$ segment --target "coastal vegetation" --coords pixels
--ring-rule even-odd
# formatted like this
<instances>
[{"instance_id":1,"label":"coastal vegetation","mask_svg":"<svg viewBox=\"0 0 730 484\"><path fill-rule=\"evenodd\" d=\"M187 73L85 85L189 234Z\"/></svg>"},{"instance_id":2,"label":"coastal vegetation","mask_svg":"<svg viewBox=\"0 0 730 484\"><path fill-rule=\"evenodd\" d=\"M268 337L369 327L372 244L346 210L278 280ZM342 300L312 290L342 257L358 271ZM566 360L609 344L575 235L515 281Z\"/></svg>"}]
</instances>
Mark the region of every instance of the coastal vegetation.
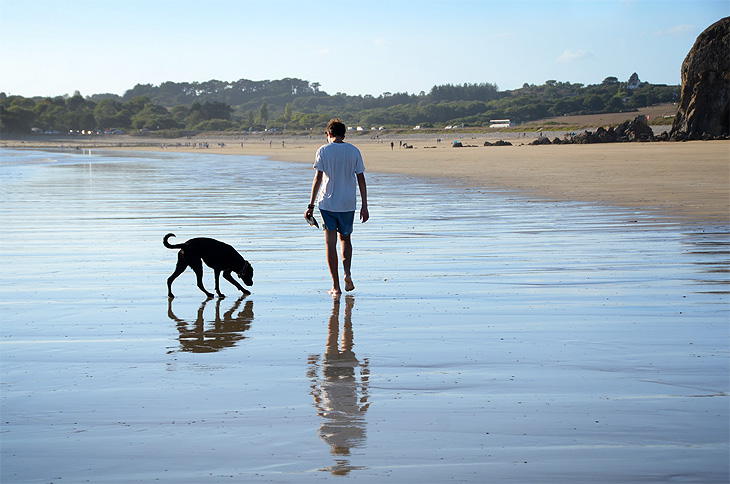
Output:
<instances>
[{"instance_id":1,"label":"coastal vegetation","mask_svg":"<svg viewBox=\"0 0 730 484\"><path fill-rule=\"evenodd\" d=\"M391 129L417 126L442 129L448 126L488 127L493 119L509 120L516 125L540 119L566 115L629 112L651 105L679 101L679 86L654 84L639 81L638 74L623 82L615 77L607 77L601 84L590 85L550 80L541 85L524 84L520 89L500 91L495 84L485 83L434 86L429 92L422 91L417 94L385 92L378 96L366 95L329 94L319 89L321 84L293 78L257 81L243 79L232 82L213 80L202 82L166 82L159 85L138 84L121 96L113 94L96 94L84 97L78 91L71 96L25 98L0 93L0 130L5 133L56 132L141 132L156 131L175 132L274 130L303 131L323 128L331 117L341 117L352 127L361 126L365 130L383 127Z\"/></svg>"}]
</instances>

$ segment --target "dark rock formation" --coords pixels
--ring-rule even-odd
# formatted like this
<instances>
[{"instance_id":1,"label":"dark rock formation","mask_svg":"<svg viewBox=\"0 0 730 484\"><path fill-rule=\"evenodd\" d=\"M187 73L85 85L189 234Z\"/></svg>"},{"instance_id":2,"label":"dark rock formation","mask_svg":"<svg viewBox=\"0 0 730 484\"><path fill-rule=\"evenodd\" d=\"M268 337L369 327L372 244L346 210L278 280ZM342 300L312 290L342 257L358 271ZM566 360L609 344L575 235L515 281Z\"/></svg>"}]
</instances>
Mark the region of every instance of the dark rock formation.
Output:
<instances>
[{"instance_id":1,"label":"dark rock formation","mask_svg":"<svg viewBox=\"0 0 730 484\"><path fill-rule=\"evenodd\" d=\"M653 134L653 130L648 124L645 116L641 115L636 117L633 121L626 121L615 127L600 127L594 132L586 131L569 139L561 141L563 143L583 144L600 143L625 142L642 141L652 141L656 139Z\"/></svg>"},{"instance_id":2,"label":"dark rock formation","mask_svg":"<svg viewBox=\"0 0 730 484\"><path fill-rule=\"evenodd\" d=\"M730 136L730 17L726 17L712 25L699 35L684 61L681 68L681 98L678 112L672 127L671 138L676 140L717 138Z\"/></svg>"},{"instance_id":3,"label":"dark rock formation","mask_svg":"<svg viewBox=\"0 0 730 484\"><path fill-rule=\"evenodd\" d=\"M642 115L636 117L633 121L626 121L618 126L614 130L619 141L650 141L654 140L654 136L652 128L648 124L646 117Z\"/></svg>"},{"instance_id":4,"label":"dark rock formation","mask_svg":"<svg viewBox=\"0 0 730 484\"><path fill-rule=\"evenodd\" d=\"M501 140L500 140L493 143L486 141L484 142L484 146L512 146L512 143Z\"/></svg>"},{"instance_id":5,"label":"dark rock formation","mask_svg":"<svg viewBox=\"0 0 730 484\"><path fill-rule=\"evenodd\" d=\"M547 145L551 144L551 143L548 137L542 137L542 136L528 144L531 145Z\"/></svg>"},{"instance_id":6,"label":"dark rock formation","mask_svg":"<svg viewBox=\"0 0 730 484\"><path fill-rule=\"evenodd\" d=\"M587 131L583 133L566 139L554 138L552 143L548 137L541 137L528 144L530 145L569 144L584 144L603 143L644 141L654 141L660 139L666 140L668 136L665 132L662 137L658 138L654 136L652 128L648 124L645 116L641 115L636 117L633 121L626 121L615 127L612 126L607 128L599 127L595 132Z\"/></svg>"}]
</instances>

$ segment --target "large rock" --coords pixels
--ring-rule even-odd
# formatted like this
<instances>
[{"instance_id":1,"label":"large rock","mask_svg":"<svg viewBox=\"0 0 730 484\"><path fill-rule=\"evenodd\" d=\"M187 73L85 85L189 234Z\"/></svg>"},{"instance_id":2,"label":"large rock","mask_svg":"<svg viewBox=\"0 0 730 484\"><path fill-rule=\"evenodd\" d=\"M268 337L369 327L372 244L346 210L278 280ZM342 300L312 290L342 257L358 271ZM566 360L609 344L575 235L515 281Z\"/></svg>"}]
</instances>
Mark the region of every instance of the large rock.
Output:
<instances>
[{"instance_id":1,"label":"large rock","mask_svg":"<svg viewBox=\"0 0 730 484\"><path fill-rule=\"evenodd\" d=\"M618 139L622 141L650 141L654 140L654 136L652 128L648 124L647 118L643 115L639 115L632 121L627 121L616 127L615 132Z\"/></svg>"},{"instance_id":2,"label":"large rock","mask_svg":"<svg viewBox=\"0 0 730 484\"><path fill-rule=\"evenodd\" d=\"M550 139L546 136L542 136L529 143L529 145L550 145L551 143Z\"/></svg>"},{"instance_id":3,"label":"large rock","mask_svg":"<svg viewBox=\"0 0 730 484\"><path fill-rule=\"evenodd\" d=\"M607 128L600 127L594 132L586 131L569 139L561 141L565 144L584 144L603 143L644 141L655 141L652 128L648 125L646 116L639 115L632 121L626 121L615 127L611 126ZM558 144L554 140L552 144Z\"/></svg>"},{"instance_id":4,"label":"large rock","mask_svg":"<svg viewBox=\"0 0 730 484\"><path fill-rule=\"evenodd\" d=\"M671 139L693 139L727 137L730 133L730 17L726 17L712 25L699 35L695 43L682 64L681 73L682 84L680 105L672 128Z\"/></svg>"}]
</instances>

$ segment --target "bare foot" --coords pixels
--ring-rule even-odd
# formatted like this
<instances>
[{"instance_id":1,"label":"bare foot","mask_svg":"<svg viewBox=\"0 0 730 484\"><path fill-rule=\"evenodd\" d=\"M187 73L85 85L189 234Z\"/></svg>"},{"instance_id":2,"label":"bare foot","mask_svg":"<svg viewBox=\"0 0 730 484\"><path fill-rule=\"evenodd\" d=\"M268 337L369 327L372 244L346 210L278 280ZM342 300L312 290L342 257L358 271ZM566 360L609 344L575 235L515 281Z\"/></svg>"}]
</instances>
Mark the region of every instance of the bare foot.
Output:
<instances>
[{"instance_id":1,"label":"bare foot","mask_svg":"<svg viewBox=\"0 0 730 484\"><path fill-rule=\"evenodd\" d=\"M328 294L335 296L337 295L341 295L342 293L342 291L338 288L333 288L328 291Z\"/></svg>"},{"instance_id":2,"label":"bare foot","mask_svg":"<svg viewBox=\"0 0 730 484\"><path fill-rule=\"evenodd\" d=\"M354 290L355 287L351 276L347 275L344 277L345 285L345 290L349 292L350 291Z\"/></svg>"}]
</instances>

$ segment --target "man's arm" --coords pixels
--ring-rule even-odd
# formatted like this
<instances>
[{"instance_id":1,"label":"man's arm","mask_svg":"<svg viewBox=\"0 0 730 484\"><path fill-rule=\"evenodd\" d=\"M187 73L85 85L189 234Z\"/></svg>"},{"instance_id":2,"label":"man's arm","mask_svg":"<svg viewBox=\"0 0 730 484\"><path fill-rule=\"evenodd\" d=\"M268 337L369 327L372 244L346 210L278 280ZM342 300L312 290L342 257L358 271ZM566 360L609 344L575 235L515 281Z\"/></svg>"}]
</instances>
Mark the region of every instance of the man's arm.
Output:
<instances>
[{"instance_id":1,"label":"man's arm","mask_svg":"<svg viewBox=\"0 0 730 484\"><path fill-rule=\"evenodd\" d=\"M369 218L369 215L367 199L367 187L365 178L364 173L360 173L356 175L361 197L361 203L360 218L364 224Z\"/></svg>"},{"instance_id":2,"label":"man's arm","mask_svg":"<svg viewBox=\"0 0 730 484\"><path fill-rule=\"evenodd\" d=\"M313 215L314 209L314 205L315 201L320 189L323 178L323 172L318 170L317 170L313 180L311 189L310 200L307 211L305 213L305 219L307 219Z\"/></svg>"}]
</instances>

